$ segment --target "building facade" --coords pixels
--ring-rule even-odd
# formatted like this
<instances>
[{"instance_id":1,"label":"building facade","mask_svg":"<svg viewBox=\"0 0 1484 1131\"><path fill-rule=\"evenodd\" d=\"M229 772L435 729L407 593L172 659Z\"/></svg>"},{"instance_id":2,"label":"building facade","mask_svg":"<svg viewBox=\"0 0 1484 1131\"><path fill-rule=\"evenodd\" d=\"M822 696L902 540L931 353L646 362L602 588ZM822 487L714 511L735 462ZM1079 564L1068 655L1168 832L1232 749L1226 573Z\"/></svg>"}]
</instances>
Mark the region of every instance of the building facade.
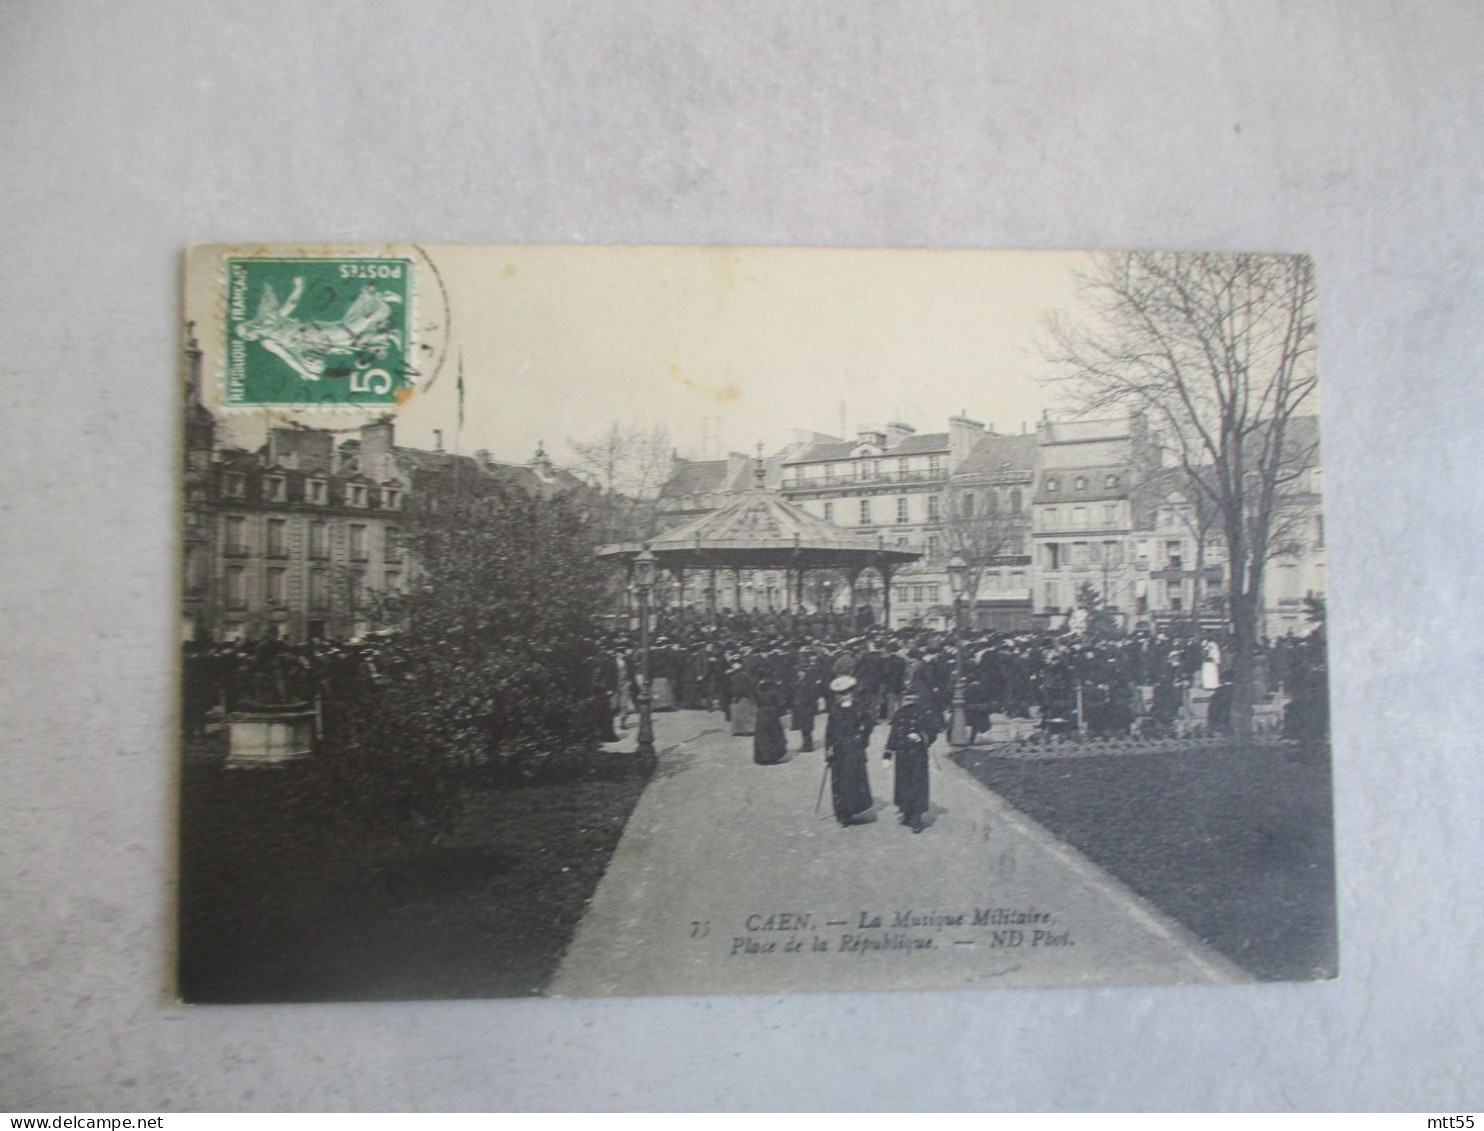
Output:
<instances>
[{"instance_id":1,"label":"building facade","mask_svg":"<svg viewBox=\"0 0 1484 1131\"><path fill-rule=\"evenodd\" d=\"M536 491L584 489L577 478L553 467L542 450L528 465L500 464L483 452L471 457L395 446L393 424L386 418L360 427L353 435L312 428L273 428L258 452L216 446L214 420L199 400L199 352L193 346L186 352L189 366L184 491L183 637L201 641L345 639L363 635L377 627L382 604L403 589L416 570L408 536L416 521L414 499L431 497L456 474L482 477Z\"/></svg>"},{"instance_id":2,"label":"building facade","mask_svg":"<svg viewBox=\"0 0 1484 1131\"><path fill-rule=\"evenodd\" d=\"M1123 621L1138 608L1139 581L1147 579L1148 557L1140 558L1134 532L1143 524L1135 513L1139 488L1158 460L1143 416L1136 415L1117 420L1041 421L1037 427L1039 474L1034 500L1034 604L1040 620L1045 624L1075 623L1085 594L1094 590L1102 606L1116 612Z\"/></svg>"},{"instance_id":3,"label":"building facade","mask_svg":"<svg viewBox=\"0 0 1484 1131\"><path fill-rule=\"evenodd\" d=\"M1226 623L1230 577L1220 522L1168 459L1143 414L1100 420L1041 420L1030 433L1003 435L961 414L942 432L921 434L905 423L862 429L853 440L811 434L764 461L767 484L818 518L887 546L920 552L923 558L892 575L891 626L947 627L953 601L945 565L957 550L975 566L979 584L968 620L979 628L1079 627L1089 605L1107 611L1125 629L1195 622L1214 630ZM1307 599L1324 597L1324 540L1315 421L1302 417L1289 424L1297 447L1312 446L1315 461L1292 486L1264 583L1265 631L1271 636L1305 632ZM679 461L660 498L661 524L669 527L709 512L750 484L753 459L736 453L726 461ZM879 580L869 568L853 579L815 577L805 595L807 607L839 611L864 604L880 615L884 607ZM747 574L739 587L729 579L716 600L722 609L771 609L786 605L781 578ZM674 602L706 608L707 593L699 590L671 595ZM986 536L996 551L977 560L970 550Z\"/></svg>"}]
</instances>

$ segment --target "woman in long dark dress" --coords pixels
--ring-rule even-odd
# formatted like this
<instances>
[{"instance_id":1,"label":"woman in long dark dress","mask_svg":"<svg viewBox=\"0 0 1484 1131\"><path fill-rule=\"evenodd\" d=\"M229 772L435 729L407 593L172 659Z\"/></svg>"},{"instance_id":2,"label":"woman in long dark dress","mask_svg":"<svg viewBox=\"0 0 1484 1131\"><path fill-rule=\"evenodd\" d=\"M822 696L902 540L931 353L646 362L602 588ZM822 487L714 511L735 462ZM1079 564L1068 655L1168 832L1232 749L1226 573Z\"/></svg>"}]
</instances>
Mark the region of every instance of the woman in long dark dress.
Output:
<instances>
[{"instance_id":1,"label":"woman in long dark dress","mask_svg":"<svg viewBox=\"0 0 1484 1131\"><path fill-rule=\"evenodd\" d=\"M835 694L826 728L825 740L831 779L833 807L837 820L843 825L868 823L877 819L867 771L867 748L873 723L869 713L854 697L855 678L843 675L831 683L831 689Z\"/></svg>"},{"instance_id":2,"label":"woman in long dark dress","mask_svg":"<svg viewBox=\"0 0 1484 1131\"><path fill-rule=\"evenodd\" d=\"M965 713L966 723L970 732L969 745L975 745L980 734L988 733L991 728L990 710L991 702L988 690L979 678L970 679L965 688Z\"/></svg>"},{"instance_id":3,"label":"woman in long dark dress","mask_svg":"<svg viewBox=\"0 0 1484 1131\"><path fill-rule=\"evenodd\" d=\"M938 732L933 713L915 696L907 695L893 720L884 756L895 761L894 802L901 814L901 823L910 826L915 834L922 832L925 825L924 818L930 806L929 793L929 748Z\"/></svg>"},{"instance_id":4,"label":"woman in long dark dress","mask_svg":"<svg viewBox=\"0 0 1484 1131\"><path fill-rule=\"evenodd\" d=\"M784 761L787 753L786 739L782 719L784 708L784 699L778 684L767 677L759 681L755 699L757 711L754 741L754 761L761 765L773 765Z\"/></svg>"}]
</instances>

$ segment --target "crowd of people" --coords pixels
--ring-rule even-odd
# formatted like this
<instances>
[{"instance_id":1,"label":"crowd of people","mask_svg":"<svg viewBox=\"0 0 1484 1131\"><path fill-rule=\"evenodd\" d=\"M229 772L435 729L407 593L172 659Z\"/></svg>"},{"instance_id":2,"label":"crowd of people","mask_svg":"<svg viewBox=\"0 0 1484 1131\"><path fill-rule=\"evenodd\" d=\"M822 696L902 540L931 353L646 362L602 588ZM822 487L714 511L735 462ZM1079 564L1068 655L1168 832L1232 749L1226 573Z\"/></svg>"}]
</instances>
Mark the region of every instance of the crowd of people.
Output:
<instances>
[{"instance_id":1,"label":"crowd of people","mask_svg":"<svg viewBox=\"0 0 1484 1131\"><path fill-rule=\"evenodd\" d=\"M852 637L822 639L772 618L747 621L670 623L653 639L647 656L651 710L707 710L721 712L735 736L751 736L755 762L774 765L789 757L788 730L798 732L798 752L813 752L818 718L826 717L823 744L831 772L837 819L846 824L874 818L863 754L875 725L890 725L885 754L896 763L894 800L905 823L920 831L926 811L928 748L951 725L958 647L952 635L924 628L868 628ZM1174 736L1190 725L1192 688L1206 691L1205 728L1220 734L1231 727L1232 683L1222 670L1223 651L1230 656L1230 639L1142 630L1127 635L1093 635L1064 632L973 632L962 638L963 707L969 746L990 732L993 714L1028 720L1043 736ZM1284 728L1289 737L1318 741L1327 729L1322 630L1305 637L1263 642L1253 659L1258 693L1286 692ZM614 741L639 708L643 654L632 635L615 633L597 670L593 699L597 726L606 741Z\"/></svg>"},{"instance_id":2,"label":"crowd of people","mask_svg":"<svg viewBox=\"0 0 1484 1131\"><path fill-rule=\"evenodd\" d=\"M650 709L721 712L733 735L750 737L754 761L771 766L791 757L789 731L797 734L796 752L812 752L821 741L828 762L836 818L846 825L876 818L864 754L877 725L889 726L884 752L894 763L894 798L903 822L920 832L930 811L928 783L929 748L951 726L958 652L954 636L926 628L861 627L852 618L824 617L805 623L765 615L721 620L671 620L653 637L647 654ZM1140 630L1130 634L1101 635L1040 631L966 633L962 640L964 739L971 746L990 733L993 715L1029 721L1019 728L1048 737L1177 736L1190 725L1192 688L1206 691L1204 726L1217 734L1230 728L1232 686L1221 661L1231 641L1217 637ZM299 704L314 707L322 733L331 733L361 692L399 670L399 641L390 635L352 641L195 643L184 646L182 720L187 735L201 735L213 716ZM571 718L561 730L612 743L636 720L645 658L636 633L613 629L591 664L592 683L553 696ZM1322 628L1306 636L1263 641L1254 659L1258 695L1282 692L1284 735L1304 742L1322 742L1328 731L1324 638Z\"/></svg>"}]
</instances>

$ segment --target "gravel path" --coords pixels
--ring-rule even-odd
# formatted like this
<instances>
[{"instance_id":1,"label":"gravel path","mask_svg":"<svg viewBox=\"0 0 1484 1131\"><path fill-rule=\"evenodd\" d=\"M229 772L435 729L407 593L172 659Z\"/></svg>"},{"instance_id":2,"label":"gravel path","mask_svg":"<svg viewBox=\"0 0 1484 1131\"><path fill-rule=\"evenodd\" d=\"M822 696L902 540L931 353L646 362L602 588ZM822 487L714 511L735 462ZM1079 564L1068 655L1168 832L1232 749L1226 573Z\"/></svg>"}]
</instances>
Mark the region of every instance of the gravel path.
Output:
<instances>
[{"instance_id":1,"label":"gravel path","mask_svg":"<svg viewBox=\"0 0 1484 1131\"><path fill-rule=\"evenodd\" d=\"M976 986L1249 981L1248 975L1037 824L973 780L935 747L932 787L936 820L919 836L899 824L890 805L892 766L879 758L887 728L878 727L871 746L870 778L882 815L874 824L843 828L833 820L828 794L815 814L823 766L822 753L795 754L783 766L754 765L750 738L732 738L719 713L679 712L656 716L659 769L638 804L548 993L559 996L967 987Z\"/></svg>"}]
</instances>

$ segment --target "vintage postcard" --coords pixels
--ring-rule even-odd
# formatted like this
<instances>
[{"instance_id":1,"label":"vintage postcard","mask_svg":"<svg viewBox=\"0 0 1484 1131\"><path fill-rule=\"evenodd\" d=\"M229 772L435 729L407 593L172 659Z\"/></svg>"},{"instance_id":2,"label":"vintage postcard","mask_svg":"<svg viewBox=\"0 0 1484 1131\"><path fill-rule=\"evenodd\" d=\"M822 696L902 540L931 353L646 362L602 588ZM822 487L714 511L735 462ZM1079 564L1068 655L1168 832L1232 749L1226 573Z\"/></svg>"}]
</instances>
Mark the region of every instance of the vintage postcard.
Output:
<instances>
[{"instance_id":1,"label":"vintage postcard","mask_svg":"<svg viewBox=\"0 0 1484 1131\"><path fill-rule=\"evenodd\" d=\"M1337 962L1325 628L1326 584L1314 264L1304 255L430 245L197 246L185 261L179 997L205 1003L545 995L576 996L1306 980L1335 977Z\"/></svg>"}]
</instances>

